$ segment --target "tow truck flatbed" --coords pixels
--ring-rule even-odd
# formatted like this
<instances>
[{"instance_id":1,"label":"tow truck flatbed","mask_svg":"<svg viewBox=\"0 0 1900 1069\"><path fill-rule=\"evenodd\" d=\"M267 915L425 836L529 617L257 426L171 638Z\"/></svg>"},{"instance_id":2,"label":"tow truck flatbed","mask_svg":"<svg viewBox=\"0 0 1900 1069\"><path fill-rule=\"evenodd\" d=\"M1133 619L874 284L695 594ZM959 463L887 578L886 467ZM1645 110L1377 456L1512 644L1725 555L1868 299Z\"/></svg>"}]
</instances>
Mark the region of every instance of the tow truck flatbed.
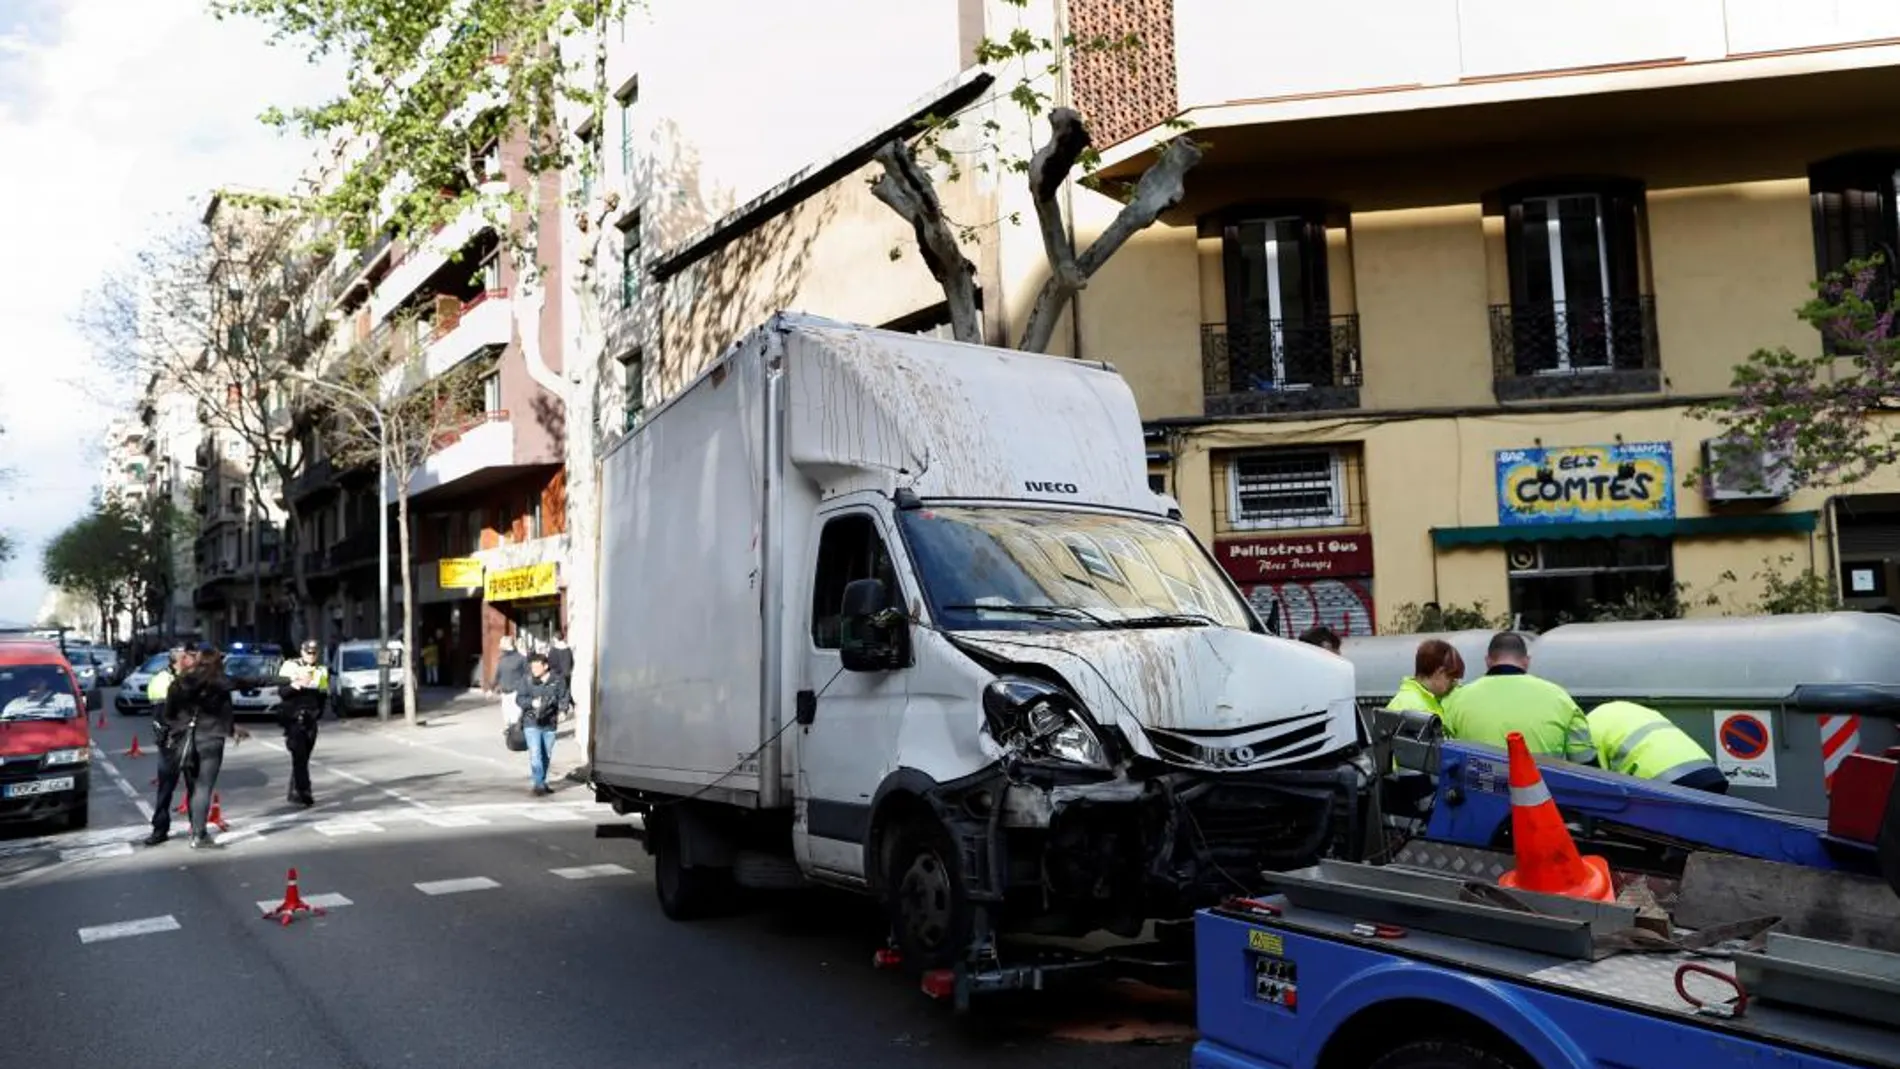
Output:
<instances>
[{"instance_id":1,"label":"tow truck flatbed","mask_svg":"<svg viewBox=\"0 0 1900 1069\"><path fill-rule=\"evenodd\" d=\"M1707 1004L1721 1006L1734 996L1735 964L1722 958L1684 953L1612 953L1597 960L1579 960L1407 927L1370 926L1346 914L1297 906L1283 896L1265 899L1263 910L1212 909L1199 913L1196 925L1197 997L1201 1039L1192 1058L1196 1069L1343 1066L1460 1066L1525 1069L1614 1065L1663 1069L1772 1065L1783 1069L1858 1066L1900 1069L1900 1004L1884 1025L1757 999L1743 999L1733 1017L1702 1012L1678 993L1679 970L1688 965L1705 971L1680 974L1684 991ZM1405 1051L1437 1036L1478 1057L1434 1056L1407 1062Z\"/></svg>"}]
</instances>

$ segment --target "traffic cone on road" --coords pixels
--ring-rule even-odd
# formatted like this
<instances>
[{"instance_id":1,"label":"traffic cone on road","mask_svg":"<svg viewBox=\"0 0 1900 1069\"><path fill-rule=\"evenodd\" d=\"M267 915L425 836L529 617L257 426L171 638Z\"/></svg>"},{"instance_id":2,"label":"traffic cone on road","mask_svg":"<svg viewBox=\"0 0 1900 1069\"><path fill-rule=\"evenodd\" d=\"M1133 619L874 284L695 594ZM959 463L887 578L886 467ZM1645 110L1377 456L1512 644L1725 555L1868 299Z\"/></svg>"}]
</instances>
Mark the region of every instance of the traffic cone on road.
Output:
<instances>
[{"instance_id":1,"label":"traffic cone on road","mask_svg":"<svg viewBox=\"0 0 1900 1069\"><path fill-rule=\"evenodd\" d=\"M314 907L305 902L300 895L297 869L290 868L287 875L287 886L284 899L280 904L264 914L264 919L275 919L285 926L289 925L296 914L304 913L321 916L325 911L320 908Z\"/></svg>"},{"instance_id":2,"label":"traffic cone on road","mask_svg":"<svg viewBox=\"0 0 1900 1069\"><path fill-rule=\"evenodd\" d=\"M1615 901L1614 885L1606 859L1597 855L1580 855L1520 733L1507 735L1513 835L1516 868L1499 878L1502 887L1607 902Z\"/></svg>"},{"instance_id":3,"label":"traffic cone on road","mask_svg":"<svg viewBox=\"0 0 1900 1069\"><path fill-rule=\"evenodd\" d=\"M176 814L188 814L189 801L188 794L181 792L180 800L176 808L173 812Z\"/></svg>"},{"instance_id":4,"label":"traffic cone on road","mask_svg":"<svg viewBox=\"0 0 1900 1069\"><path fill-rule=\"evenodd\" d=\"M138 734L134 734L130 747L122 756L131 757L141 757L143 754L140 747Z\"/></svg>"},{"instance_id":5,"label":"traffic cone on road","mask_svg":"<svg viewBox=\"0 0 1900 1069\"><path fill-rule=\"evenodd\" d=\"M104 729L108 727L108 721L105 713L102 710L96 723L96 728L100 729Z\"/></svg>"},{"instance_id":6,"label":"traffic cone on road","mask_svg":"<svg viewBox=\"0 0 1900 1069\"><path fill-rule=\"evenodd\" d=\"M221 814L221 800L218 793L214 792L212 802L207 819L207 824L215 827L220 831L229 831L228 826Z\"/></svg>"}]
</instances>

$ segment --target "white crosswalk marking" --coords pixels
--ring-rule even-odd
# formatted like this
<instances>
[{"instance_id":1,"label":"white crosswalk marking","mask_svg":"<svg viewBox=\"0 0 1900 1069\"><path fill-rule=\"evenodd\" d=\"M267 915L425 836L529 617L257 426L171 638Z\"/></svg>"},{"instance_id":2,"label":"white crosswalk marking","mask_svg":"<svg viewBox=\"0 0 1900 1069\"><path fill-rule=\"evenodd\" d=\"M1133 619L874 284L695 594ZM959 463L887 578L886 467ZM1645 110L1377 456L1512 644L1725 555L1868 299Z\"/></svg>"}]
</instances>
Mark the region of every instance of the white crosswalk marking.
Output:
<instances>
[{"instance_id":1,"label":"white crosswalk marking","mask_svg":"<svg viewBox=\"0 0 1900 1069\"><path fill-rule=\"evenodd\" d=\"M546 823L577 822L586 819L581 814L570 809L550 808L535 808L521 811L521 815L531 820Z\"/></svg>"},{"instance_id":2,"label":"white crosswalk marking","mask_svg":"<svg viewBox=\"0 0 1900 1069\"><path fill-rule=\"evenodd\" d=\"M87 861L114 857L129 856L134 852L131 842L116 842L64 850L60 851L60 861L65 862Z\"/></svg>"},{"instance_id":3,"label":"white crosswalk marking","mask_svg":"<svg viewBox=\"0 0 1900 1069\"><path fill-rule=\"evenodd\" d=\"M485 877L464 878L425 882L419 882L413 885L422 893L433 896L496 888L500 886L496 881Z\"/></svg>"},{"instance_id":4,"label":"white crosswalk marking","mask_svg":"<svg viewBox=\"0 0 1900 1069\"><path fill-rule=\"evenodd\" d=\"M321 822L314 825L315 830L324 835L333 837L369 833L377 833L385 830L382 825L367 821L345 819Z\"/></svg>"},{"instance_id":5,"label":"white crosswalk marking","mask_svg":"<svg viewBox=\"0 0 1900 1069\"><path fill-rule=\"evenodd\" d=\"M468 813L430 813L419 817L423 822L436 827L448 828L486 826L489 820L477 815Z\"/></svg>"},{"instance_id":6,"label":"white crosswalk marking","mask_svg":"<svg viewBox=\"0 0 1900 1069\"><path fill-rule=\"evenodd\" d=\"M304 901L315 908L332 909L353 905L352 900L339 893L324 893L305 896ZM257 904L261 912L268 913L281 904L282 899L259 901Z\"/></svg>"},{"instance_id":7,"label":"white crosswalk marking","mask_svg":"<svg viewBox=\"0 0 1900 1069\"><path fill-rule=\"evenodd\" d=\"M181 926L172 915L160 916L78 929L79 940L84 944L140 935L179 930Z\"/></svg>"},{"instance_id":8,"label":"white crosswalk marking","mask_svg":"<svg viewBox=\"0 0 1900 1069\"><path fill-rule=\"evenodd\" d=\"M618 875L631 875L633 871L617 864L608 863L567 868L559 868L548 870L554 875L571 880L579 880Z\"/></svg>"}]
</instances>

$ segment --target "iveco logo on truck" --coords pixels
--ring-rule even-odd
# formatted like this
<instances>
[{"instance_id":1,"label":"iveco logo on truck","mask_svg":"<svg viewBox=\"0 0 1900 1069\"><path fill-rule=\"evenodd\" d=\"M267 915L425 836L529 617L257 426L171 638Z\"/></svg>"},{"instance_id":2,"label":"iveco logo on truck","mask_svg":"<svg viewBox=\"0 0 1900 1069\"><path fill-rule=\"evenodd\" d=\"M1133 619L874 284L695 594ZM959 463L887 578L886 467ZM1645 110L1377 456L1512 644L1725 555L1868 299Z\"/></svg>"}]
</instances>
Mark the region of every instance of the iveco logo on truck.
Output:
<instances>
[{"instance_id":1,"label":"iveco logo on truck","mask_svg":"<svg viewBox=\"0 0 1900 1069\"><path fill-rule=\"evenodd\" d=\"M1076 484L1064 482L1054 482L1026 481L1025 486L1027 491L1033 493L1056 493L1073 495L1079 492Z\"/></svg>"}]
</instances>

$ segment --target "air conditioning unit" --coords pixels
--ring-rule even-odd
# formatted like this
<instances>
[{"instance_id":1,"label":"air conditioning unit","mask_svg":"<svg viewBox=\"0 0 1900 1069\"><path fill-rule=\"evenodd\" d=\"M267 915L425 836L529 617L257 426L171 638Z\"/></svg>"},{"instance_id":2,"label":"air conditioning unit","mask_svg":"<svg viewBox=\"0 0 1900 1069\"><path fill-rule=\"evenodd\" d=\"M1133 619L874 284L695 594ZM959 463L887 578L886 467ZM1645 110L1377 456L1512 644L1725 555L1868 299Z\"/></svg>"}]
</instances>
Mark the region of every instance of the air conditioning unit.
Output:
<instances>
[{"instance_id":1,"label":"air conditioning unit","mask_svg":"<svg viewBox=\"0 0 1900 1069\"><path fill-rule=\"evenodd\" d=\"M1702 442L1702 458L1705 471L1704 492L1710 502L1779 501L1791 496L1793 486L1789 452L1784 449L1758 449L1742 438L1712 438Z\"/></svg>"}]
</instances>

